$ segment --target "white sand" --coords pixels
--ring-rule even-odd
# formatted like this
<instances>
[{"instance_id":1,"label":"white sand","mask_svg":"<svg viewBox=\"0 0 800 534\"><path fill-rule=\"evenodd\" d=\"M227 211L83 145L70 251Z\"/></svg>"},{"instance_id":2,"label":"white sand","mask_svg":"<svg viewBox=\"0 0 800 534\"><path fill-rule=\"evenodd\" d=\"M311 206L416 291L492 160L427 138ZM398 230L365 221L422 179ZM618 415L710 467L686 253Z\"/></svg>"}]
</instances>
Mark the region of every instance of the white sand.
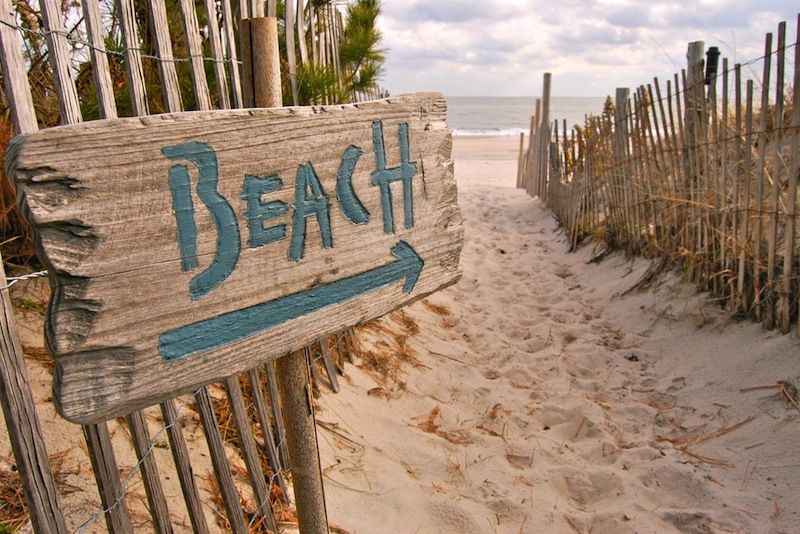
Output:
<instances>
[{"instance_id":1,"label":"white sand","mask_svg":"<svg viewBox=\"0 0 800 534\"><path fill-rule=\"evenodd\" d=\"M350 365L342 393L324 395L317 419L332 424L319 429L330 521L351 533L526 532L798 532L800 521L799 409L782 404L775 389L740 392L740 388L798 379L800 346L795 335L783 336L748 323L733 323L672 273L660 277L653 288L619 296L638 281L650 263L615 255L591 265L592 244L571 255L556 222L540 204L515 188L517 139L455 138L454 157L466 232L462 281L457 285L427 299L452 313L443 318L421 302L405 309L421 331L407 341L420 364L403 368L402 385L391 381L379 391L373 379ZM382 321L396 333L404 331L396 315Z\"/></svg>"}]
</instances>

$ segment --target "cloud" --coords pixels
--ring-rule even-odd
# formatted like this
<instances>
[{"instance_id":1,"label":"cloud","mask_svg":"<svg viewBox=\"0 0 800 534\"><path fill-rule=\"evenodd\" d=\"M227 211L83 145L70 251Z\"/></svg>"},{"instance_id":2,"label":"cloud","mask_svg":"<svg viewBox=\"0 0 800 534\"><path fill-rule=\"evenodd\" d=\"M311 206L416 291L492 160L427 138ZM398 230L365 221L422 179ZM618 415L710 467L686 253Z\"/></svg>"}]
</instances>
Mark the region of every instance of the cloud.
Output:
<instances>
[{"instance_id":1,"label":"cloud","mask_svg":"<svg viewBox=\"0 0 800 534\"><path fill-rule=\"evenodd\" d=\"M775 30L780 19L790 21L789 42L793 39L797 8L795 0L698 0L692 3L676 0L412 0L406 2L383 0L384 12L380 21L385 45L389 48L384 85L394 93L427 89L440 90L450 95L540 95L542 73L548 71L554 74L554 91L561 91L560 96L600 96L613 93L616 86L635 87L657 76L665 79L684 66L687 42L704 39L707 46L718 46L732 62L750 59L762 54L764 33Z\"/></svg>"},{"instance_id":2,"label":"cloud","mask_svg":"<svg viewBox=\"0 0 800 534\"><path fill-rule=\"evenodd\" d=\"M474 21L504 20L515 15L521 9L515 6L499 0L437 0L433 1L425 0L419 0L410 2L384 2L384 14L406 23L444 22L451 25Z\"/></svg>"}]
</instances>

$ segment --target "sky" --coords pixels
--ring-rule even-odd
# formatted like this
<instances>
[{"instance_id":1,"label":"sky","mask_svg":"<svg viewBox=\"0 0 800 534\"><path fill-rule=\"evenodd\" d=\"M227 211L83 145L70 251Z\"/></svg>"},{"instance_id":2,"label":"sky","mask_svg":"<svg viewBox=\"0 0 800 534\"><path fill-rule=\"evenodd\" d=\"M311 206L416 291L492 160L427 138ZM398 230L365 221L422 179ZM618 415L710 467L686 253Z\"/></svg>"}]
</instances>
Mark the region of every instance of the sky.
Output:
<instances>
[{"instance_id":1,"label":"sky","mask_svg":"<svg viewBox=\"0 0 800 534\"><path fill-rule=\"evenodd\" d=\"M796 0L522 0L383 0L379 24L383 34L383 46L388 49L382 85L393 94L434 89L448 96L541 96L543 72L552 72L552 96L602 96L613 94L616 87L635 87L658 77L663 81L685 66L687 45L691 41L703 40L706 47L717 46L732 64L763 56L765 33L776 32L779 21L787 21L787 42L795 43L796 23L800 5ZM760 65L745 67L745 76L757 79ZM793 51L787 54L787 62L793 61Z\"/></svg>"}]
</instances>

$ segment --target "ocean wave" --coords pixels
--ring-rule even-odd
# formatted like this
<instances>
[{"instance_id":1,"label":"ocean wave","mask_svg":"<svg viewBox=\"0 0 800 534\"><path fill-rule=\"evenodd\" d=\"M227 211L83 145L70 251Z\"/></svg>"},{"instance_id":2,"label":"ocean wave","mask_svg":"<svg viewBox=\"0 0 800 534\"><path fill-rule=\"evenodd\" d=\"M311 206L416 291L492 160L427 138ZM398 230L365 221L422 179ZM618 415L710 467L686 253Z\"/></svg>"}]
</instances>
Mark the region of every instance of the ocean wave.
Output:
<instances>
[{"instance_id":1,"label":"ocean wave","mask_svg":"<svg viewBox=\"0 0 800 534\"><path fill-rule=\"evenodd\" d=\"M474 129L465 129L457 128L452 130L454 136L479 136L504 137L519 136L520 133L526 132L527 131L520 128L496 128Z\"/></svg>"}]
</instances>

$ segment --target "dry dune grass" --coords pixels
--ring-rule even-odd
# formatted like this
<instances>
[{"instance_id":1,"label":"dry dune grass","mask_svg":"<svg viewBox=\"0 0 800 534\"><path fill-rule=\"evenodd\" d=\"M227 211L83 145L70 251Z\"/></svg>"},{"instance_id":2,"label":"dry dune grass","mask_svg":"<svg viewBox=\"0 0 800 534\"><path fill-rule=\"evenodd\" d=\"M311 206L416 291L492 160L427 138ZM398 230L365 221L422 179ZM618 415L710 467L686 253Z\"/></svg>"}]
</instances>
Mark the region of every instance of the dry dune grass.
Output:
<instances>
[{"instance_id":1,"label":"dry dune grass","mask_svg":"<svg viewBox=\"0 0 800 534\"><path fill-rule=\"evenodd\" d=\"M419 327L413 318L403 310L399 310L384 317L371 321L364 325L356 327L352 352L358 359L358 366L375 379L377 383L383 386L388 386L395 384L402 387L402 369L404 365L420 366L421 363L409 345L409 339L419 333ZM367 349L368 344L372 347Z\"/></svg>"}]
</instances>

